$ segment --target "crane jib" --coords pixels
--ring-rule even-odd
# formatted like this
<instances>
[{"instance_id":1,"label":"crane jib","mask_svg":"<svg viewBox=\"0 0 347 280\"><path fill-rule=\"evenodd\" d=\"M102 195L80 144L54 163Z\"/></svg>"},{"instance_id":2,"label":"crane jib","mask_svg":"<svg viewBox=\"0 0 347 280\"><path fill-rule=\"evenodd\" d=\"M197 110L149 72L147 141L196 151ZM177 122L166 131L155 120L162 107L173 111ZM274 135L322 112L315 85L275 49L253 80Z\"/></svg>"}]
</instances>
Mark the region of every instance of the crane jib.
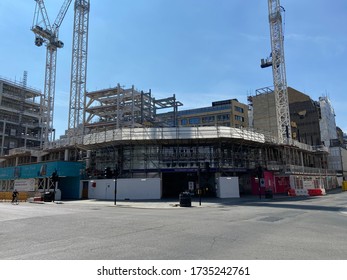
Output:
<instances>
[{"instance_id":1,"label":"crane jib","mask_svg":"<svg viewBox=\"0 0 347 280\"><path fill-rule=\"evenodd\" d=\"M42 105L43 111L40 125L42 129L42 139L45 146L52 140L53 130L53 117L54 107L55 89L57 49L59 48L63 48L64 44L58 37L59 29L71 3L73 0L65 0L52 26L50 22L45 5L44 0L35 0L36 3L33 24L31 29L35 36L35 45L39 47L45 44L46 46L46 60L44 89Z\"/></svg>"}]
</instances>

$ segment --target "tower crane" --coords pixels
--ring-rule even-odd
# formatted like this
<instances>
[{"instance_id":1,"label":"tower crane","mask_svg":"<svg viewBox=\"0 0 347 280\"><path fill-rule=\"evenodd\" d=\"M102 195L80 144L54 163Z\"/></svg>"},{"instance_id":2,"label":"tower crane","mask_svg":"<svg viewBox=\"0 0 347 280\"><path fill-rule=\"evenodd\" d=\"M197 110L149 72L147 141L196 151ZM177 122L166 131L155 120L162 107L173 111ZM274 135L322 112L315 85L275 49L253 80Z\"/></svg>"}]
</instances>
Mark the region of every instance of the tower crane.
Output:
<instances>
[{"instance_id":1,"label":"tower crane","mask_svg":"<svg viewBox=\"0 0 347 280\"><path fill-rule=\"evenodd\" d=\"M276 110L276 114L278 134L279 143L284 143L291 139L291 133L290 118L288 97L284 51L284 39L282 21L282 13L286 11L284 9L280 4L280 0L268 0L268 9L270 29L271 45L271 53L270 58L261 60L261 68L272 66Z\"/></svg>"},{"instance_id":2,"label":"tower crane","mask_svg":"<svg viewBox=\"0 0 347 280\"><path fill-rule=\"evenodd\" d=\"M83 126L85 115L84 116L86 83L87 65L88 28L89 22L90 0L75 0L74 11L74 22L73 37L72 56L71 73L70 96L68 126L68 135L70 144L75 144L76 136L83 133Z\"/></svg>"},{"instance_id":3,"label":"tower crane","mask_svg":"<svg viewBox=\"0 0 347 280\"><path fill-rule=\"evenodd\" d=\"M70 5L72 0L65 0L52 26L50 23L49 18L45 7L44 0L35 0L36 4L33 23L31 30L35 35L35 45L39 47L45 44L46 46L46 64L45 73L44 94L43 101L41 105L42 140L44 141L44 147L47 147L48 142L52 140L53 122L54 105L55 89L56 71L57 49L64 47L64 43L58 39L59 29Z\"/></svg>"}]
</instances>

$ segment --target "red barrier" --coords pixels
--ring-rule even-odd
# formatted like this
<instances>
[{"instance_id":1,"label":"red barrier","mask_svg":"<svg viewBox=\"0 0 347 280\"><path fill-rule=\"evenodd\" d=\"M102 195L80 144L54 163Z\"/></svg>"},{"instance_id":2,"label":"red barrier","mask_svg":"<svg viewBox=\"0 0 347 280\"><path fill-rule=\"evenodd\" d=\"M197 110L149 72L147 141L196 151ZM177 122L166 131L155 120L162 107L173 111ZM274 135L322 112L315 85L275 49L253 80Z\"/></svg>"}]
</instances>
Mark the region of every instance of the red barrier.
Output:
<instances>
[{"instance_id":1,"label":"red barrier","mask_svg":"<svg viewBox=\"0 0 347 280\"><path fill-rule=\"evenodd\" d=\"M289 189L288 192L288 196L296 196L296 194L295 189Z\"/></svg>"},{"instance_id":2,"label":"red barrier","mask_svg":"<svg viewBox=\"0 0 347 280\"><path fill-rule=\"evenodd\" d=\"M308 189L308 195L311 196L317 196L322 195L322 190L320 189Z\"/></svg>"}]
</instances>

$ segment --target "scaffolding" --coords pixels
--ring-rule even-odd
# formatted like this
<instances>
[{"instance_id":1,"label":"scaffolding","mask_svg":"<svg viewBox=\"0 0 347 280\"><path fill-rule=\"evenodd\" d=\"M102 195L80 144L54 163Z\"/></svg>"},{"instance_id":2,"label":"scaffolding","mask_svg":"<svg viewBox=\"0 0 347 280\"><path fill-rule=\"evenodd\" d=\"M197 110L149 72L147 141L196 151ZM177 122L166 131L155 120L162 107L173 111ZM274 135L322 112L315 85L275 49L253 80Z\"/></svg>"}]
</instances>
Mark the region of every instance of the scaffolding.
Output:
<instances>
[{"instance_id":1,"label":"scaffolding","mask_svg":"<svg viewBox=\"0 0 347 280\"><path fill-rule=\"evenodd\" d=\"M92 151L88 178L102 178L104 169L109 168L126 177L140 176L160 176L160 173L169 171L182 172L195 172L206 165L214 172L225 174L236 172L244 173L254 169L259 165L266 167L267 169L284 173L290 169L296 170L293 166L301 167L301 171L316 167L323 169L328 168L324 163L327 154L325 150L315 150L311 147L292 140L292 145L279 145L263 134L251 129L243 129L227 127L209 126L211 127L175 127L125 128L115 129L84 135L83 146L86 150Z\"/></svg>"},{"instance_id":2,"label":"scaffolding","mask_svg":"<svg viewBox=\"0 0 347 280\"><path fill-rule=\"evenodd\" d=\"M71 141L67 136L48 144L50 148L40 152L23 148L12 149L10 157L2 157L1 167L28 164L35 162L64 161L85 161L85 168L80 174L82 180L109 178L161 178L165 182L165 190L169 192L169 182L173 180L176 173L180 176L187 176L196 181L196 177L202 177L206 184L214 182L213 178L220 176L238 176L243 186L250 186L250 177L255 177L259 166L279 176L290 176L294 174L327 174L327 148L323 146L311 146L292 139L283 144L270 131L266 132L252 128L239 128L219 125L201 126L181 126L177 124L177 108L182 105L175 96L159 99L152 97L151 92L138 91L134 87L128 88L121 87L118 83L117 87L86 93L84 133ZM157 110L173 110L172 119L165 123L157 114Z\"/></svg>"},{"instance_id":3,"label":"scaffolding","mask_svg":"<svg viewBox=\"0 0 347 280\"><path fill-rule=\"evenodd\" d=\"M45 108L41 105L42 99L42 93L35 89L31 88L26 85L27 77L26 71L22 82L15 82L0 77L0 134L1 156L9 154L9 150L21 147L28 148L42 146L42 122L41 124L42 114L45 114Z\"/></svg>"}]
</instances>

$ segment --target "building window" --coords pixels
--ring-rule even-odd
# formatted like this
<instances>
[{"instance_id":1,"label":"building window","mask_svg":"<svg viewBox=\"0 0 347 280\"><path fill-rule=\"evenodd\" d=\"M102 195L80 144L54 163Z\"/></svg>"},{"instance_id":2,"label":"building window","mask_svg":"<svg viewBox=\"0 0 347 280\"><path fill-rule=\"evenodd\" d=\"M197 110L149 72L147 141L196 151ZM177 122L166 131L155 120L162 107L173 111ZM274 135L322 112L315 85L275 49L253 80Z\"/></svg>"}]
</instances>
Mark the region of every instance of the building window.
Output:
<instances>
[{"instance_id":1,"label":"building window","mask_svg":"<svg viewBox=\"0 0 347 280\"><path fill-rule=\"evenodd\" d=\"M200 118L198 117L194 117L189 119L189 124L195 125L196 124L200 124Z\"/></svg>"},{"instance_id":2,"label":"building window","mask_svg":"<svg viewBox=\"0 0 347 280\"><path fill-rule=\"evenodd\" d=\"M235 120L238 121L244 122L244 117L236 115L235 116Z\"/></svg>"},{"instance_id":3,"label":"building window","mask_svg":"<svg viewBox=\"0 0 347 280\"><path fill-rule=\"evenodd\" d=\"M202 117L202 123L210 123L215 121L215 116L205 116L207 117Z\"/></svg>"},{"instance_id":4,"label":"building window","mask_svg":"<svg viewBox=\"0 0 347 280\"><path fill-rule=\"evenodd\" d=\"M230 120L230 114L224 114L222 115L218 115L217 117L217 121L223 121Z\"/></svg>"},{"instance_id":5,"label":"building window","mask_svg":"<svg viewBox=\"0 0 347 280\"><path fill-rule=\"evenodd\" d=\"M236 106L234 106L235 111L242 113L244 113L244 109L240 107Z\"/></svg>"},{"instance_id":6,"label":"building window","mask_svg":"<svg viewBox=\"0 0 347 280\"><path fill-rule=\"evenodd\" d=\"M187 119L182 119L181 121L181 125L187 125Z\"/></svg>"},{"instance_id":7,"label":"building window","mask_svg":"<svg viewBox=\"0 0 347 280\"><path fill-rule=\"evenodd\" d=\"M10 141L9 144L9 148L11 149L16 148L16 143L14 141Z\"/></svg>"}]
</instances>

